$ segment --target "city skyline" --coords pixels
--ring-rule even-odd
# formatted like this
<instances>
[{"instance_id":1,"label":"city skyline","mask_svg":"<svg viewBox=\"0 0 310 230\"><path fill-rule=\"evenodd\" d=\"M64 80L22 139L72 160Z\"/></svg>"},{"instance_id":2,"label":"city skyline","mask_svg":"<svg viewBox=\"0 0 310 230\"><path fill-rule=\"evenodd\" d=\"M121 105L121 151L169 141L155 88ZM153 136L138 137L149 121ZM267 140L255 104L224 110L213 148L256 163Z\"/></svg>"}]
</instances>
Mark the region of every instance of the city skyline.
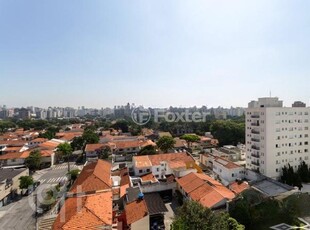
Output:
<instances>
[{"instance_id":1,"label":"city skyline","mask_svg":"<svg viewBox=\"0 0 310 230\"><path fill-rule=\"evenodd\" d=\"M97 1L88 2L78 1L67 1L37 2L31 0L26 2L22 1L0 1L0 28L2 32L0 39L0 66L1 92L0 105L6 104L18 107L32 105L40 107L55 106L68 106L77 108L82 105L95 108L123 105L130 101L149 107L181 106L185 107L206 105L210 107L246 107L249 100L270 95L283 99L285 106L289 106L295 101L299 100L309 104L310 93L307 88L309 84L308 75L310 71L307 61L309 57L309 25L310 17L307 11L310 3L306 1L259 1L255 2L243 1L169 1L138 1L121 3Z\"/></svg>"}]
</instances>

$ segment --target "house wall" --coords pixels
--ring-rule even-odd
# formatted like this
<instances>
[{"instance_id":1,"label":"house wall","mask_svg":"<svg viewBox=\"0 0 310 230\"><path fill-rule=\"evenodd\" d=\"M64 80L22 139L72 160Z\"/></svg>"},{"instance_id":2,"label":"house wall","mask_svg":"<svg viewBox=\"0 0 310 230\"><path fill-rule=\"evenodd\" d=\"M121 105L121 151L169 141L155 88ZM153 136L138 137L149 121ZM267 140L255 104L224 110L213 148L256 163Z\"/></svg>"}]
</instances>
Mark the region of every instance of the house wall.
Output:
<instances>
[{"instance_id":1,"label":"house wall","mask_svg":"<svg viewBox=\"0 0 310 230\"><path fill-rule=\"evenodd\" d=\"M4 160L0 161L2 162L4 166L9 166L20 165L24 165L25 161L25 159L21 158L19 159L12 159Z\"/></svg>"},{"instance_id":2,"label":"house wall","mask_svg":"<svg viewBox=\"0 0 310 230\"><path fill-rule=\"evenodd\" d=\"M244 177L244 173L245 169L243 167L233 168L228 168L221 164L215 161L214 162L213 167L213 171L219 176L222 181L222 182L226 187L229 183L233 182L237 179L243 179Z\"/></svg>"},{"instance_id":3,"label":"house wall","mask_svg":"<svg viewBox=\"0 0 310 230\"><path fill-rule=\"evenodd\" d=\"M149 230L150 228L149 229L150 224L149 219L149 215L148 215L143 218L131 224L131 230Z\"/></svg>"},{"instance_id":4,"label":"house wall","mask_svg":"<svg viewBox=\"0 0 310 230\"><path fill-rule=\"evenodd\" d=\"M172 189L174 193L177 185L176 182L172 182L174 183L157 183L146 185L141 185L140 188L143 193L149 193L163 191Z\"/></svg>"}]
</instances>

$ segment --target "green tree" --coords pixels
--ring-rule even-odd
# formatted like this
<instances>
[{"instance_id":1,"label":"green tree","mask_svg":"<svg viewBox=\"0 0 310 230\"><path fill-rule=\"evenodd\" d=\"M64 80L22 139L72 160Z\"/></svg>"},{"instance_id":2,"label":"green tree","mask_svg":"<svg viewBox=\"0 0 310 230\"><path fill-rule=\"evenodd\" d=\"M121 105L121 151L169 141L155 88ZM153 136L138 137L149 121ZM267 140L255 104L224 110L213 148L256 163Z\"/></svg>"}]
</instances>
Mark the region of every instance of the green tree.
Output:
<instances>
[{"instance_id":1,"label":"green tree","mask_svg":"<svg viewBox=\"0 0 310 230\"><path fill-rule=\"evenodd\" d=\"M68 172L70 172L70 162L69 164L70 157L72 154L72 149L70 144L66 142L61 144L57 146L57 152L61 154L61 155L67 159L68 167Z\"/></svg>"},{"instance_id":2,"label":"green tree","mask_svg":"<svg viewBox=\"0 0 310 230\"><path fill-rule=\"evenodd\" d=\"M36 170L40 169L41 161L42 155L41 157L41 152L38 150L33 150L30 154L25 160L25 163L30 170Z\"/></svg>"},{"instance_id":3,"label":"green tree","mask_svg":"<svg viewBox=\"0 0 310 230\"><path fill-rule=\"evenodd\" d=\"M142 148L141 149L138 153L137 155L153 155L157 153L157 151L155 147L151 145L148 145Z\"/></svg>"},{"instance_id":4,"label":"green tree","mask_svg":"<svg viewBox=\"0 0 310 230\"><path fill-rule=\"evenodd\" d=\"M167 136L163 136L158 139L157 143L156 143L159 148L160 149L165 153L167 153L169 149L172 149L173 148L175 143L176 143L174 139L171 137Z\"/></svg>"},{"instance_id":5,"label":"green tree","mask_svg":"<svg viewBox=\"0 0 310 230\"><path fill-rule=\"evenodd\" d=\"M100 139L99 140L99 135L97 134L93 131L90 129L86 129L88 130L85 130L82 136L83 139L85 144L94 144L98 143Z\"/></svg>"},{"instance_id":6,"label":"green tree","mask_svg":"<svg viewBox=\"0 0 310 230\"><path fill-rule=\"evenodd\" d=\"M98 158L101 159L108 159L111 153L111 149L107 146L106 146L102 148L98 151Z\"/></svg>"},{"instance_id":7,"label":"green tree","mask_svg":"<svg viewBox=\"0 0 310 230\"><path fill-rule=\"evenodd\" d=\"M113 125L112 123L111 128L113 128L117 130L120 130L118 129L122 130L123 133L127 133L129 130L129 125L128 121L124 120L120 120L116 121Z\"/></svg>"},{"instance_id":8,"label":"green tree","mask_svg":"<svg viewBox=\"0 0 310 230\"><path fill-rule=\"evenodd\" d=\"M206 230L219 230L217 229L226 230L243 230L244 226L239 224L237 221L230 217L228 213L223 212L219 213L212 212L209 208L204 207L199 203L195 201L187 201L178 210L174 220L172 224L172 230L189 230L193 229Z\"/></svg>"},{"instance_id":9,"label":"green tree","mask_svg":"<svg viewBox=\"0 0 310 230\"><path fill-rule=\"evenodd\" d=\"M244 122L240 123L235 121L229 120L217 120L213 122L212 123L210 129L214 137L219 140L219 142L221 146L226 145L237 145L240 141L240 143L244 143L245 141L245 124Z\"/></svg>"},{"instance_id":10,"label":"green tree","mask_svg":"<svg viewBox=\"0 0 310 230\"><path fill-rule=\"evenodd\" d=\"M303 161L298 167L297 173L298 173L302 182L308 183L310 181L309 174L309 169L307 164Z\"/></svg>"},{"instance_id":11,"label":"green tree","mask_svg":"<svg viewBox=\"0 0 310 230\"><path fill-rule=\"evenodd\" d=\"M34 184L33 178L30 176L21 176L19 179L20 182L19 187L21 189L28 189L29 187L30 186Z\"/></svg>"},{"instance_id":12,"label":"green tree","mask_svg":"<svg viewBox=\"0 0 310 230\"><path fill-rule=\"evenodd\" d=\"M187 143L187 147L190 148L192 144L192 143L200 141L200 137L194 134L184 134L184 135L180 137L182 139L186 141Z\"/></svg>"},{"instance_id":13,"label":"green tree","mask_svg":"<svg viewBox=\"0 0 310 230\"><path fill-rule=\"evenodd\" d=\"M71 185L77 178L80 173L80 170L78 169L74 169L68 172L68 173L70 180Z\"/></svg>"},{"instance_id":14,"label":"green tree","mask_svg":"<svg viewBox=\"0 0 310 230\"><path fill-rule=\"evenodd\" d=\"M71 144L72 149L75 150L82 150L84 146L84 140L82 136L78 137L75 137L70 144Z\"/></svg>"}]
</instances>

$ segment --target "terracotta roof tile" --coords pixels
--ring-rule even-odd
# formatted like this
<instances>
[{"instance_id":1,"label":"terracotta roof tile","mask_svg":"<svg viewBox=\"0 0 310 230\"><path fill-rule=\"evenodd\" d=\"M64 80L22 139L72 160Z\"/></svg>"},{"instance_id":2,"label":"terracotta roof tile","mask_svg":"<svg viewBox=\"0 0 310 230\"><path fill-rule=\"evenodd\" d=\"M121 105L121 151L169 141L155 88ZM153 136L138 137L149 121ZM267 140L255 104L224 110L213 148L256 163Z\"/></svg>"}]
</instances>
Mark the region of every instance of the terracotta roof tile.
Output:
<instances>
[{"instance_id":1,"label":"terracotta roof tile","mask_svg":"<svg viewBox=\"0 0 310 230\"><path fill-rule=\"evenodd\" d=\"M249 184L246 182L238 183L240 182L233 182L233 183L229 185L230 190L232 190L235 194L239 194L246 190L250 188Z\"/></svg>"},{"instance_id":2,"label":"terracotta roof tile","mask_svg":"<svg viewBox=\"0 0 310 230\"><path fill-rule=\"evenodd\" d=\"M216 204L224 200L232 200L235 196L233 192L232 192L221 184L210 177L204 174L196 173L191 173L181 178L175 180L182 188L192 199L198 201L203 205L207 207L212 208Z\"/></svg>"},{"instance_id":3,"label":"terracotta roof tile","mask_svg":"<svg viewBox=\"0 0 310 230\"><path fill-rule=\"evenodd\" d=\"M107 161L101 160L96 161L98 162L93 162L85 166L71 188L70 192L74 193L79 192L83 192L96 191L100 190L109 189L112 187L111 176L111 163ZM78 190L79 185L80 186L82 191L78 191Z\"/></svg>"},{"instance_id":4,"label":"terracotta roof tile","mask_svg":"<svg viewBox=\"0 0 310 230\"><path fill-rule=\"evenodd\" d=\"M133 157L135 161L135 167L140 168L151 167L152 165L152 164L148 156L135 156Z\"/></svg>"},{"instance_id":5,"label":"terracotta roof tile","mask_svg":"<svg viewBox=\"0 0 310 230\"><path fill-rule=\"evenodd\" d=\"M152 182L157 182L157 180L152 173L148 173L148 174L141 176L140 177L143 182L151 181Z\"/></svg>"},{"instance_id":6,"label":"terracotta roof tile","mask_svg":"<svg viewBox=\"0 0 310 230\"><path fill-rule=\"evenodd\" d=\"M127 223L127 225L129 225L139 220L148 215L148 212L146 204L144 200L138 200L127 204L125 208L126 217Z\"/></svg>"},{"instance_id":7,"label":"terracotta roof tile","mask_svg":"<svg viewBox=\"0 0 310 230\"><path fill-rule=\"evenodd\" d=\"M53 226L54 230L89 229L100 229L105 226L112 226L112 194L109 190L108 192L104 192L86 196L84 197L72 197L67 199L56 219ZM64 221L61 219L64 218Z\"/></svg>"},{"instance_id":8,"label":"terracotta roof tile","mask_svg":"<svg viewBox=\"0 0 310 230\"><path fill-rule=\"evenodd\" d=\"M98 143L100 144L87 144L85 148L85 151L88 152L93 152L98 150L104 147L105 145L106 144L102 144Z\"/></svg>"},{"instance_id":9,"label":"terracotta roof tile","mask_svg":"<svg viewBox=\"0 0 310 230\"><path fill-rule=\"evenodd\" d=\"M230 169L236 168L240 168L241 166L234 163L221 157L215 157L215 161L220 164L224 166L225 168Z\"/></svg>"}]
</instances>

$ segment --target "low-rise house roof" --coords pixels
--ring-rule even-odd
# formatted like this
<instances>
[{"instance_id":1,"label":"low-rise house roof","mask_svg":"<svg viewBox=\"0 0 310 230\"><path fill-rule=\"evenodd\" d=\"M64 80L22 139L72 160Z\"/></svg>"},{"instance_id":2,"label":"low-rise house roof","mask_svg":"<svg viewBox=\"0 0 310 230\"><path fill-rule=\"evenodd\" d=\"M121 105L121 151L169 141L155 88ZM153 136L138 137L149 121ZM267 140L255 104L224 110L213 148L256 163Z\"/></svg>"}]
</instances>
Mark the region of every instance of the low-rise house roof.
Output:
<instances>
[{"instance_id":1,"label":"low-rise house roof","mask_svg":"<svg viewBox=\"0 0 310 230\"><path fill-rule=\"evenodd\" d=\"M105 146L107 145L103 144L97 143L99 144L87 144L85 148L85 152L93 152L98 150L104 147Z\"/></svg>"},{"instance_id":2,"label":"low-rise house roof","mask_svg":"<svg viewBox=\"0 0 310 230\"><path fill-rule=\"evenodd\" d=\"M125 208L125 211L126 215L127 225L129 225L139 220L148 215L148 211L147 206L145 200L141 199L143 200L137 200L127 204Z\"/></svg>"},{"instance_id":3,"label":"low-rise house roof","mask_svg":"<svg viewBox=\"0 0 310 230\"><path fill-rule=\"evenodd\" d=\"M181 168L186 167L187 163L190 163L195 162L193 158L183 151L182 153L172 153L160 154L141 156L134 156L135 167L138 168L142 168L160 165L160 163L164 161L168 163L170 168L173 169Z\"/></svg>"},{"instance_id":4,"label":"low-rise house roof","mask_svg":"<svg viewBox=\"0 0 310 230\"><path fill-rule=\"evenodd\" d=\"M40 144L39 145L40 148L43 149L49 149L53 150L57 148L59 144L60 145L62 142L63 144L63 141L55 140L52 139L52 140L47 141Z\"/></svg>"},{"instance_id":5,"label":"low-rise house roof","mask_svg":"<svg viewBox=\"0 0 310 230\"><path fill-rule=\"evenodd\" d=\"M1 182L5 180L10 180L14 178L18 175L26 170L29 170L27 169L13 169L9 168L11 169L0 168L0 182Z\"/></svg>"},{"instance_id":6,"label":"low-rise house roof","mask_svg":"<svg viewBox=\"0 0 310 230\"><path fill-rule=\"evenodd\" d=\"M219 163L220 164L226 168L228 169L239 168L242 166L238 165L235 163L231 161L225 159L221 157L215 157L215 162Z\"/></svg>"},{"instance_id":7,"label":"low-rise house roof","mask_svg":"<svg viewBox=\"0 0 310 230\"><path fill-rule=\"evenodd\" d=\"M212 178L204 174L196 173L191 173L181 178L176 179L177 182L188 195L192 199L199 202L206 207L211 208L222 202L222 203L227 200L231 200L235 197L234 193Z\"/></svg>"},{"instance_id":8,"label":"low-rise house roof","mask_svg":"<svg viewBox=\"0 0 310 230\"><path fill-rule=\"evenodd\" d=\"M112 193L113 192L109 191L93 194L82 197L72 197L67 199L55 221L53 227L54 230L68 230L91 229L104 229L104 227L110 227L112 224Z\"/></svg>"},{"instance_id":9,"label":"low-rise house roof","mask_svg":"<svg viewBox=\"0 0 310 230\"><path fill-rule=\"evenodd\" d=\"M235 181L237 182L234 182L229 185L229 189L234 192L234 193L238 195L239 194L240 194L244 191L250 188L249 184L248 183L243 181L241 182Z\"/></svg>"},{"instance_id":10,"label":"low-rise house roof","mask_svg":"<svg viewBox=\"0 0 310 230\"><path fill-rule=\"evenodd\" d=\"M1 155L0 156L0 160L4 160L17 159L23 159L27 158L30 154L30 151L26 151L22 152L16 152L8 153Z\"/></svg>"},{"instance_id":11,"label":"low-rise house roof","mask_svg":"<svg viewBox=\"0 0 310 230\"><path fill-rule=\"evenodd\" d=\"M155 178L157 177L154 177L153 173L149 173L147 174L146 174L142 176L140 176L140 177L143 183L144 182L155 182L159 181Z\"/></svg>"},{"instance_id":12,"label":"low-rise house roof","mask_svg":"<svg viewBox=\"0 0 310 230\"><path fill-rule=\"evenodd\" d=\"M155 215L164 213L168 211L162 199L159 194L160 193L146 193L148 194L144 194L144 199L146 203L147 208L149 215Z\"/></svg>"},{"instance_id":13,"label":"low-rise house roof","mask_svg":"<svg viewBox=\"0 0 310 230\"><path fill-rule=\"evenodd\" d=\"M90 163L84 167L79 176L74 183L70 191L70 192L74 193L83 192L87 192L98 191L107 189L111 189L112 185L111 176L111 166L112 166L110 162L102 160L97 160L99 161Z\"/></svg>"}]
</instances>

